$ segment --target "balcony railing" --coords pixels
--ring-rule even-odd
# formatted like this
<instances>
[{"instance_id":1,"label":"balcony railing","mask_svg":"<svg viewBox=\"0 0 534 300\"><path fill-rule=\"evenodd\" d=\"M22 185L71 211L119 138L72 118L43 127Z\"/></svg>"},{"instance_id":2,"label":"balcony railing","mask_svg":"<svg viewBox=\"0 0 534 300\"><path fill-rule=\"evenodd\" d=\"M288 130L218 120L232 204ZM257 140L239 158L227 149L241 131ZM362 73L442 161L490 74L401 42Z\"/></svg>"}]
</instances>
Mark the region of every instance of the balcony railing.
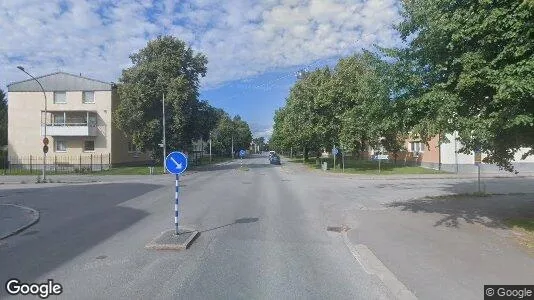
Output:
<instances>
[{"instance_id":1,"label":"balcony railing","mask_svg":"<svg viewBox=\"0 0 534 300\"><path fill-rule=\"evenodd\" d=\"M97 136L97 126L92 124L88 124L84 122L82 123L50 123L46 125L47 135L50 136ZM44 135L44 130L45 126L43 124L41 127L41 135Z\"/></svg>"}]
</instances>

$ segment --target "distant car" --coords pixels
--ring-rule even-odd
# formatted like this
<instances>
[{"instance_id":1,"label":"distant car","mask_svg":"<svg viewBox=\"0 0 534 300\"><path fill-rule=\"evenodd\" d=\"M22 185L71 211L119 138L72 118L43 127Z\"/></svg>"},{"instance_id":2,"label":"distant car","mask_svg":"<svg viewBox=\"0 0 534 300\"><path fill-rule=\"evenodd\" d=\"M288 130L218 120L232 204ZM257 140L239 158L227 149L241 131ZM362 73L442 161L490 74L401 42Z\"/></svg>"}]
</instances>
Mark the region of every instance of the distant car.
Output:
<instances>
[{"instance_id":1,"label":"distant car","mask_svg":"<svg viewBox=\"0 0 534 300\"><path fill-rule=\"evenodd\" d=\"M277 155L273 155L270 159L270 163L273 164L279 165L281 164L280 159L281 158Z\"/></svg>"}]
</instances>

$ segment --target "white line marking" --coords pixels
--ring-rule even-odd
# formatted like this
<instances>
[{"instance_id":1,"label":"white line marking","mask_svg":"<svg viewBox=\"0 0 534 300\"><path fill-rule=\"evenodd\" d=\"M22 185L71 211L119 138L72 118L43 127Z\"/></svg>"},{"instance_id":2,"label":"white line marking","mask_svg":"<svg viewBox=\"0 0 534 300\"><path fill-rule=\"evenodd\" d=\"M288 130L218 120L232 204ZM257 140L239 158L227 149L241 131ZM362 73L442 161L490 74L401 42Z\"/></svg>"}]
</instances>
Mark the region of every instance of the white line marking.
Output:
<instances>
[{"instance_id":1,"label":"white line marking","mask_svg":"<svg viewBox=\"0 0 534 300\"><path fill-rule=\"evenodd\" d=\"M397 299L405 300L417 300L418 298L401 282L397 278L376 256L368 247L362 244L359 244L355 246L350 242L347 235L347 231L343 231L343 240L351 253L362 267L366 273L370 275L372 274L378 277L385 286L394 294Z\"/></svg>"}]
</instances>

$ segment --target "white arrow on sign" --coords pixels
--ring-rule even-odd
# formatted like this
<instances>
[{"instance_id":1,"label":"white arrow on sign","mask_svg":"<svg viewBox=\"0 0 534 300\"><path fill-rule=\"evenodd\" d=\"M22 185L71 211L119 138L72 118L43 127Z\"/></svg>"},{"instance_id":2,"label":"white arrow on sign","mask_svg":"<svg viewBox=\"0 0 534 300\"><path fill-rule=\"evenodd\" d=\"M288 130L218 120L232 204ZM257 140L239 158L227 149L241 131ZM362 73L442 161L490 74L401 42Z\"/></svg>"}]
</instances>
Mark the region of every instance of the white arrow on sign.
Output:
<instances>
[{"instance_id":1,"label":"white arrow on sign","mask_svg":"<svg viewBox=\"0 0 534 300\"><path fill-rule=\"evenodd\" d=\"M177 168L180 169L182 169L182 164L177 162L173 157L169 158L175 163Z\"/></svg>"}]
</instances>

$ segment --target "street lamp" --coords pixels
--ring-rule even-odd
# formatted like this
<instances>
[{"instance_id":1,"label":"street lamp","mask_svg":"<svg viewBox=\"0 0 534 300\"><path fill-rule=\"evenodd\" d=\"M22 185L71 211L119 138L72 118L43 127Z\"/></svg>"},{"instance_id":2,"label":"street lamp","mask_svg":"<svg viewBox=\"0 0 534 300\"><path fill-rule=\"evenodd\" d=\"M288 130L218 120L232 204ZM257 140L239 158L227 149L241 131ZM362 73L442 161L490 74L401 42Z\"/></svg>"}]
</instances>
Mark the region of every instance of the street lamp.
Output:
<instances>
[{"instance_id":1,"label":"street lamp","mask_svg":"<svg viewBox=\"0 0 534 300\"><path fill-rule=\"evenodd\" d=\"M17 68L25 73L38 83L42 91L44 96L45 106L45 111L44 132L44 137L43 141L47 139L47 99L45 91L42 85L39 81L38 79L37 79L26 71L22 66L17 66ZM43 147L43 181L46 181L46 161L47 151L45 151L45 147Z\"/></svg>"}]
</instances>

